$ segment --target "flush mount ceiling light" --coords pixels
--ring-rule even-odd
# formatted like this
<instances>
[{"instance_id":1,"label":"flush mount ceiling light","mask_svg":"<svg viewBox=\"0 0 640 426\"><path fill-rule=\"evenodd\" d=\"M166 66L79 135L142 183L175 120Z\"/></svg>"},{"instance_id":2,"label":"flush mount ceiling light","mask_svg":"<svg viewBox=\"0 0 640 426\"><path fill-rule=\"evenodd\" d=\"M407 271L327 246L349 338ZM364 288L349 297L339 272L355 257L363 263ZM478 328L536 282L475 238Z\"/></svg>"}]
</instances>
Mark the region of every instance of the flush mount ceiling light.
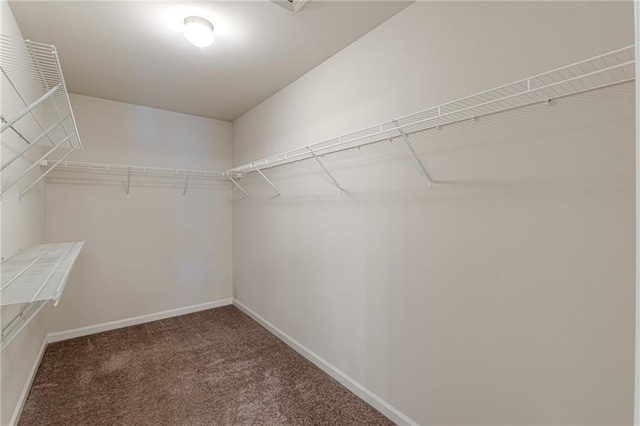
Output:
<instances>
[{"instance_id":1,"label":"flush mount ceiling light","mask_svg":"<svg viewBox=\"0 0 640 426\"><path fill-rule=\"evenodd\" d=\"M212 44L214 40L214 27L209 21L201 17L195 16L189 16L184 19L184 27L183 29L185 37L189 42L199 47L206 47Z\"/></svg>"}]
</instances>

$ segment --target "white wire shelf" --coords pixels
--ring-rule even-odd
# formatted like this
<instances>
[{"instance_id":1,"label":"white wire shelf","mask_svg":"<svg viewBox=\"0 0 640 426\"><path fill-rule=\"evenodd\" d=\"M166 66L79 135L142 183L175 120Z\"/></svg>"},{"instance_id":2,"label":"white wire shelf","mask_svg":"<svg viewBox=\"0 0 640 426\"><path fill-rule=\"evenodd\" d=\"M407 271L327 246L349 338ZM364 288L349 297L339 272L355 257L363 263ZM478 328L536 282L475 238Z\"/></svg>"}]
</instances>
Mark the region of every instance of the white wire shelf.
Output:
<instances>
[{"instance_id":1,"label":"white wire shelf","mask_svg":"<svg viewBox=\"0 0 640 426\"><path fill-rule=\"evenodd\" d=\"M244 191L228 172L201 170L165 168L129 165L109 164L82 162L75 162L44 160L40 165L46 170L43 175L48 174L54 167L60 172L64 171L105 174L116 174L128 176L125 186L126 195L128 196L131 182L131 175L138 175L169 178L177 178L184 179L183 195L186 195L190 180L194 179L203 180L218 180L230 181L244 192Z\"/></svg>"},{"instance_id":2,"label":"white wire shelf","mask_svg":"<svg viewBox=\"0 0 640 426\"><path fill-rule=\"evenodd\" d=\"M4 260L0 265L1 278L0 297L0 306L24 303L30 303L43 300L54 300L56 305L65 286L70 271L85 241L70 242L35 245L15 255Z\"/></svg>"},{"instance_id":3,"label":"white wire shelf","mask_svg":"<svg viewBox=\"0 0 640 426\"><path fill-rule=\"evenodd\" d=\"M262 169L280 166L311 158L317 161L336 187L343 190L322 162L321 156L386 141L395 138L401 138L420 166L426 178L431 186L435 182L411 143L410 136L415 133L427 131L537 104L549 103L553 100L628 82L635 80L635 49L631 45L504 85L411 114L371 126L340 136L273 155L231 169L227 172L235 177L246 173L257 172L280 194L279 189L263 174Z\"/></svg>"},{"instance_id":4,"label":"white wire shelf","mask_svg":"<svg viewBox=\"0 0 640 426\"><path fill-rule=\"evenodd\" d=\"M56 165L56 161L49 160L41 161L41 166L45 168L51 168L56 166L59 171L71 171L101 173L121 173L125 174L130 173L157 176L175 177L184 178L188 176L194 178L217 179L222 179L227 180L226 172L216 171L165 168L141 166L79 162L70 162L64 161L60 162Z\"/></svg>"},{"instance_id":5,"label":"white wire shelf","mask_svg":"<svg viewBox=\"0 0 640 426\"><path fill-rule=\"evenodd\" d=\"M51 300L57 305L68 280L70 272L84 244L84 241L35 245L4 260L0 263L1 284L0 289L0 306L21 304L23 305L15 316L2 327L2 333L0 351L4 350L37 313Z\"/></svg>"},{"instance_id":6,"label":"white wire shelf","mask_svg":"<svg viewBox=\"0 0 640 426\"><path fill-rule=\"evenodd\" d=\"M11 130L25 145L17 148L13 156L1 164L0 171L4 171L8 167L31 153L32 149L37 146L47 146L46 153L10 182L4 185L0 191L0 197L32 171L41 161L46 159L59 150L68 149L63 158L76 150L83 150L57 52L54 46L25 40L20 40L0 35L0 79L2 94L2 111L0 115L0 133ZM40 176L19 194L20 199L44 177Z\"/></svg>"}]
</instances>

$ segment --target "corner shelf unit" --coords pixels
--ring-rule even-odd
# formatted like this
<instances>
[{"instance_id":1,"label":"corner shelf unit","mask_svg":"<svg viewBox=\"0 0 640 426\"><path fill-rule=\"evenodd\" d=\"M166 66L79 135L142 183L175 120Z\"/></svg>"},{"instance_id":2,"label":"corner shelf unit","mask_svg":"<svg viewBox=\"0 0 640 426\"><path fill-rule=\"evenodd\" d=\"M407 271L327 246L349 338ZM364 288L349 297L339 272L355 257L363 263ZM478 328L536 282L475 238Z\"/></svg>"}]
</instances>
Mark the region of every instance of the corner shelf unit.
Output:
<instances>
[{"instance_id":1,"label":"corner shelf unit","mask_svg":"<svg viewBox=\"0 0 640 426\"><path fill-rule=\"evenodd\" d=\"M11 130L24 145L18 148L12 157L2 163L0 170L2 172L18 160L25 160L35 146L46 147L45 152L37 161L33 162L12 180L0 189L0 200L3 194L20 181L43 161L51 157L55 153L66 150L60 161L64 160L74 151L83 150L57 52L54 46L25 40L21 40L2 35L0 39L0 77L2 93L2 107L0 133ZM19 199L23 196L45 176L41 175L20 192Z\"/></svg>"},{"instance_id":2,"label":"corner shelf unit","mask_svg":"<svg viewBox=\"0 0 640 426\"><path fill-rule=\"evenodd\" d=\"M36 245L31 247L3 260L0 264L1 285L0 290L0 306L23 304L18 313L7 324L3 324L0 351L4 349L42 308L47 301L52 300L57 305L69 277L70 272L84 244L84 241Z\"/></svg>"},{"instance_id":3,"label":"corner shelf unit","mask_svg":"<svg viewBox=\"0 0 640 426\"><path fill-rule=\"evenodd\" d=\"M256 172L280 195L280 190L263 174L262 170L313 158L341 192L343 189L322 162L322 156L399 138L403 141L417 162L430 186L436 183L410 141L410 135L444 127L537 104L549 104L553 100L559 99L628 82L635 80L635 53L634 44L485 91L368 127L324 141L311 144L267 157L231 169L227 172L235 178L247 173Z\"/></svg>"}]
</instances>

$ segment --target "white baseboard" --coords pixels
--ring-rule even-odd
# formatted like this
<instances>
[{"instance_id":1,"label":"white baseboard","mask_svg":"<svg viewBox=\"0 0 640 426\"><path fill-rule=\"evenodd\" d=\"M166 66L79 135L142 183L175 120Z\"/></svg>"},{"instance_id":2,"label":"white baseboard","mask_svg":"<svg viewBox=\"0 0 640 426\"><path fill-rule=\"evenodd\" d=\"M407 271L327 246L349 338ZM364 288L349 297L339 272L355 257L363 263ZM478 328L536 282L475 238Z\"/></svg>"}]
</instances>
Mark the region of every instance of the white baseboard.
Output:
<instances>
[{"instance_id":1,"label":"white baseboard","mask_svg":"<svg viewBox=\"0 0 640 426\"><path fill-rule=\"evenodd\" d=\"M215 301L179 308L164 311L140 316L111 322L105 323L58 332L48 333L48 343L52 343L102 332L159 320L224 306L232 304L232 298L226 298Z\"/></svg>"},{"instance_id":2,"label":"white baseboard","mask_svg":"<svg viewBox=\"0 0 640 426\"><path fill-rule=\"evenodd\" d=\"M344 386L352 392L398 425L404 425L419 426L417 423L356 381L309 349L253 311L234 298L232 303L245 313L263 326L273 334Z\"/></svg>"},{"instance_id":3,"label":"white baseboard","mask_svg":"<svg viewBox=\"0 0 640 426\"><path fill-rule=\"evenodd\" d=\"M13 426L17 424L27 398L39 367L41 362L48 343L48 336L45 337L39 350L39 353L30 371L21 394L20 394L18 402L11 418L9 422L9 426Z\"/></svg>"}]
</instances>

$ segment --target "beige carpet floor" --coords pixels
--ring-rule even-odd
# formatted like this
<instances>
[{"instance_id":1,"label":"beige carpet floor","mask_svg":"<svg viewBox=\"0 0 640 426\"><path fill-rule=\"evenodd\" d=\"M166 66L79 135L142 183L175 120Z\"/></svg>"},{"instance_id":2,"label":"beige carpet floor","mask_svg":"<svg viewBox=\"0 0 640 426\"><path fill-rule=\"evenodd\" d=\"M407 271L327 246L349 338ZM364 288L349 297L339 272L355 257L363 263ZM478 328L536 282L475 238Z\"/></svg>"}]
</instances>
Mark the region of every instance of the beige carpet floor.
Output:
<instances>
[{"instance_id":1,"label":"beige carpet floor","mask_svg":"<svg viewBox=\"0 0 640 426\"><path fill-rule=\"evenodd\" d=\"M138 425L392 425L389 420L297 353L235 307L227 306L220 308L60 342L48 346L20 418L19 426L39 425Z\"/></svg>"}]
</instances>

